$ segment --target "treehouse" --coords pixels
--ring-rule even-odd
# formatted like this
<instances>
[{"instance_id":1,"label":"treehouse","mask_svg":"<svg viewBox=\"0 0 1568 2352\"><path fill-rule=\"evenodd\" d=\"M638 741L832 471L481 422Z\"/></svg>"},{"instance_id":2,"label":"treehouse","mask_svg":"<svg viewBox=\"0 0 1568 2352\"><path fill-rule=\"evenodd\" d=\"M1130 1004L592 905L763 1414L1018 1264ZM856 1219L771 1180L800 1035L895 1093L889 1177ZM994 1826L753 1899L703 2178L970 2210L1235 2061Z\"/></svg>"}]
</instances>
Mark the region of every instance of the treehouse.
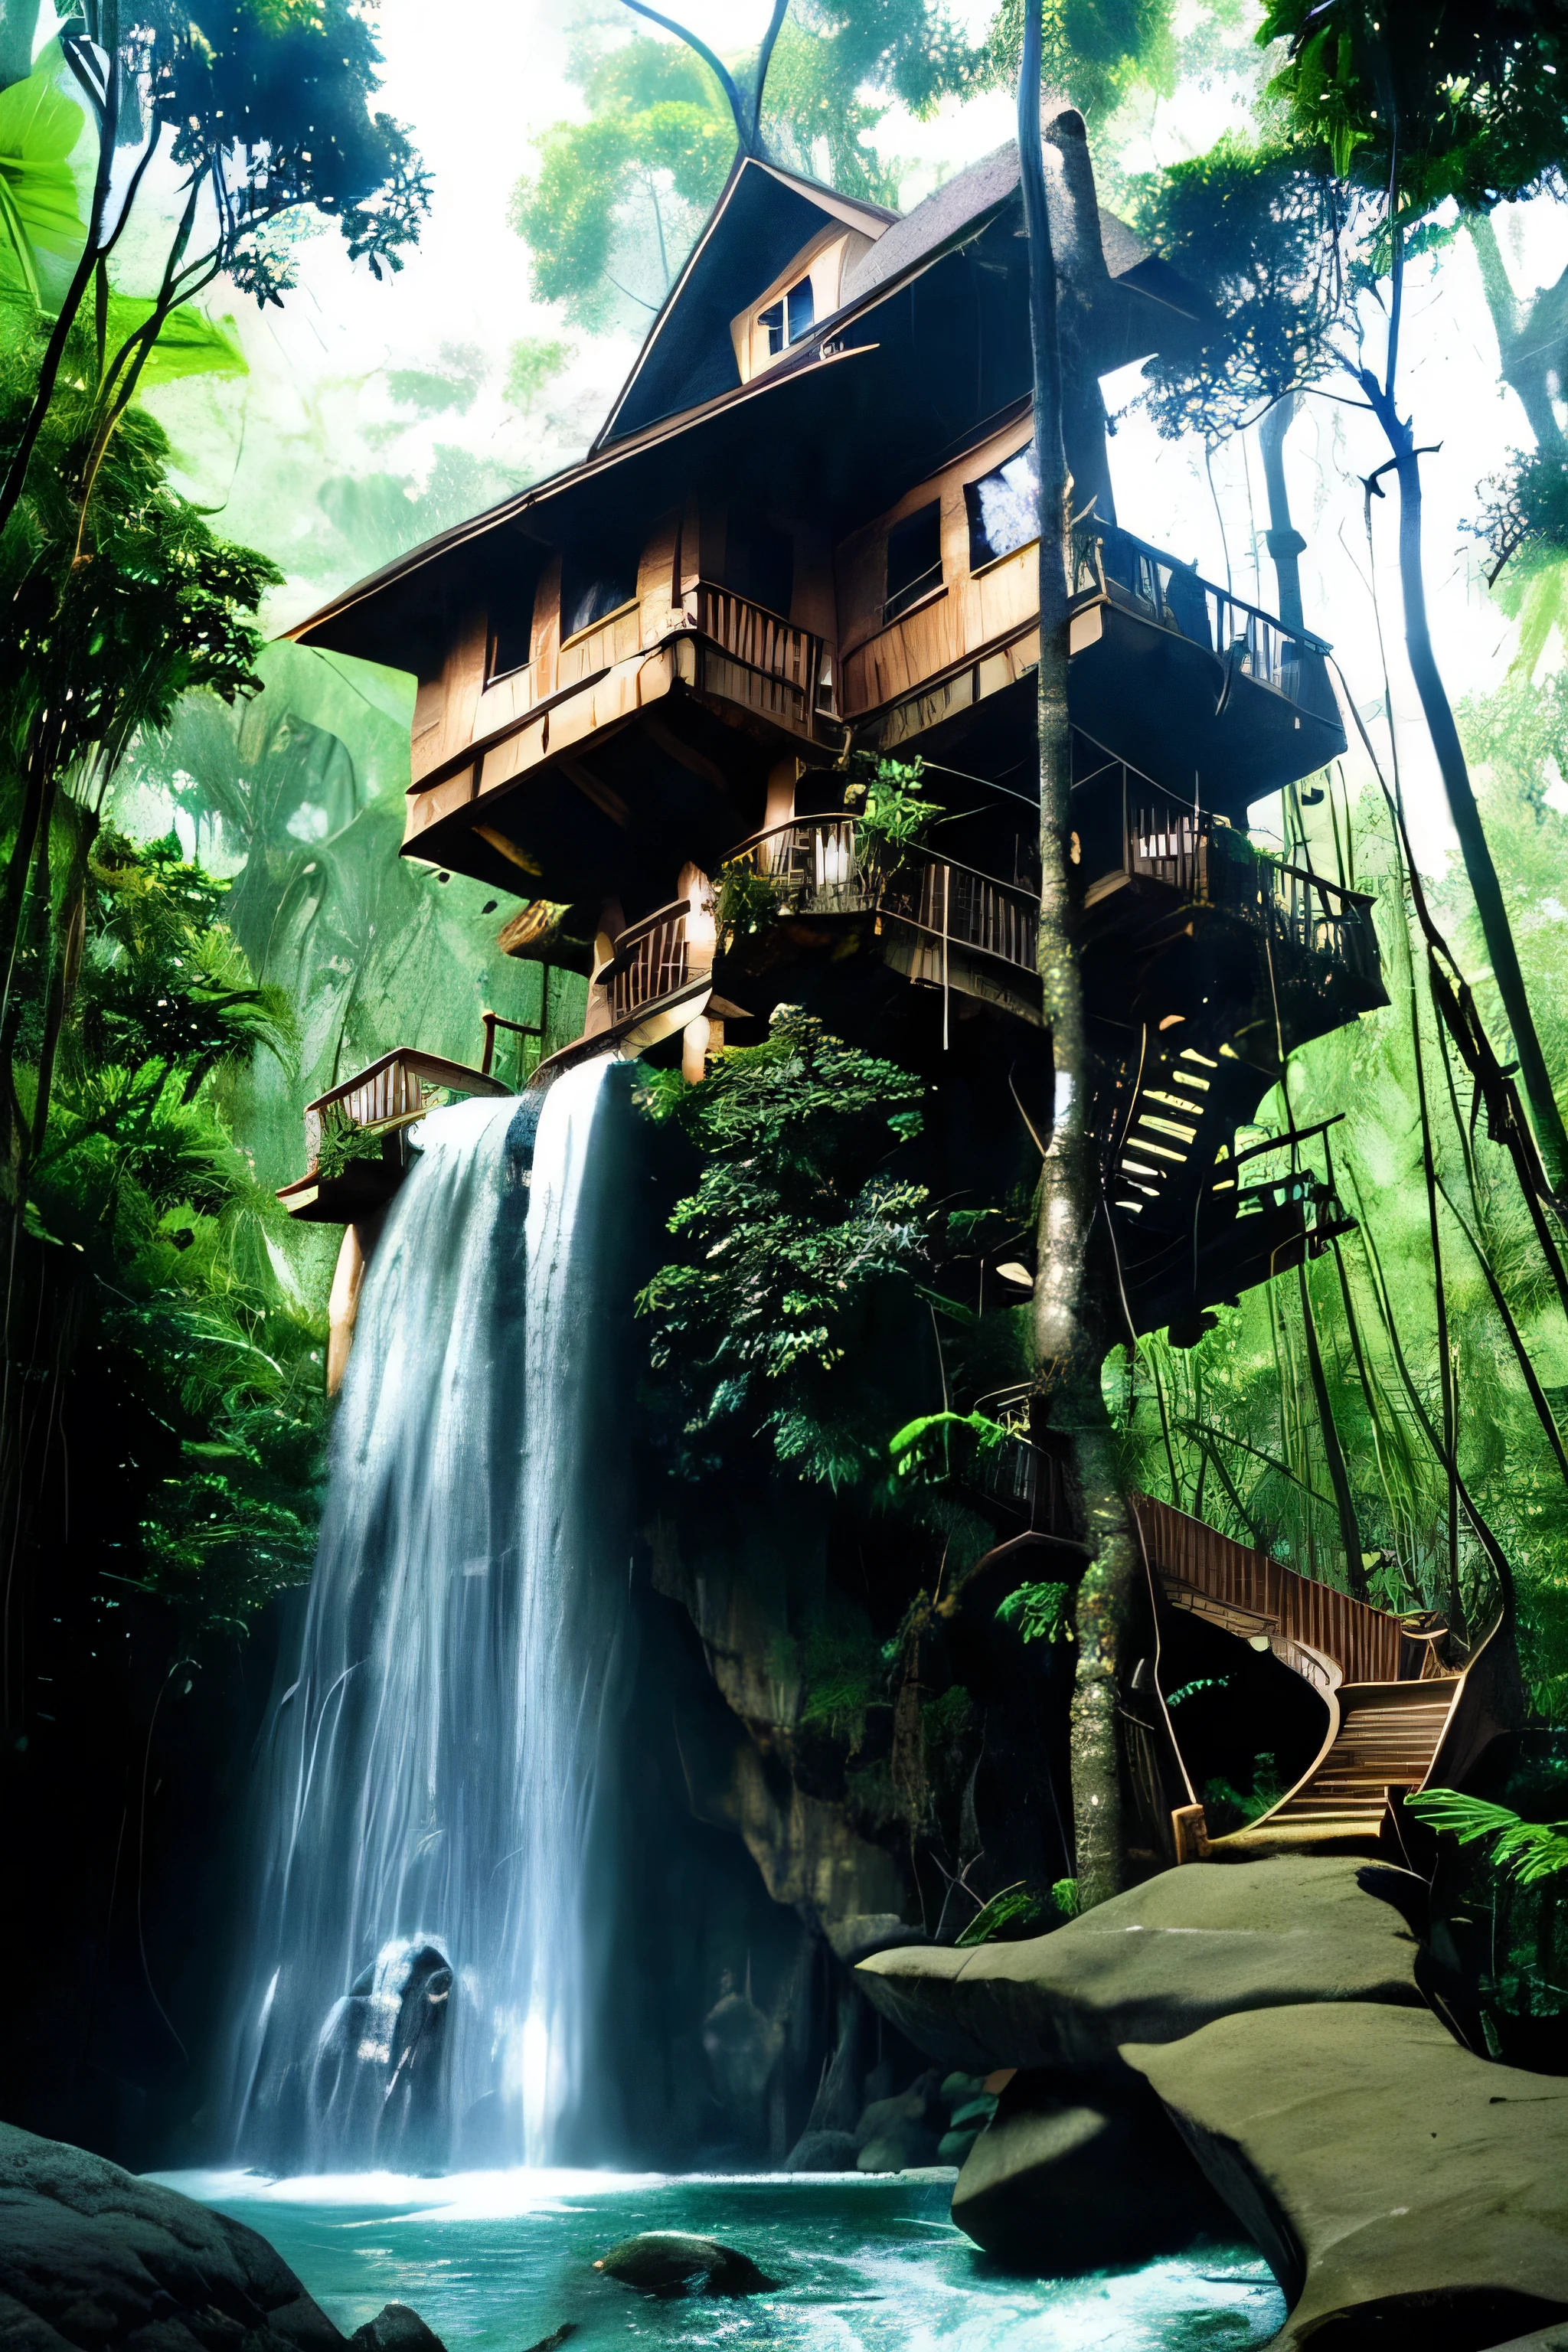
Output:
<instances>
[{"instance_id":1,"label":"treehouse","mask_svg":"<svg viewBox=\"0 0 1568 2352\"><path fill-rule=\"evenodd\" d=\"M1014 1100L1037 1140L1049 1122L1050 1075L1037 970L1038 525L1023 214L1016 149L1006 145L901 217L750 157L739 163L584 463L422 546L332 602L294 635L417 676L405 853L525 901L500 936L506 949L588 979L584 1034L542 1067L606 1050L677 1055L691 1078L721 1044L758 1038L778 1003L816 1002L832 1023L884 1038L915 1067L970 1071L973 1096ZM1384 1002L1368 902L1333 876L1262 855L1247 839L1247 809L1320 769L1345 748L1323 641L1236 598L1121 520L1111 486L1100 378L1134 360L1202 346L1204 305L1173 269L1099 205L1081 121L1060 109L1044 125L1064 357L1062 430L1073 482L1069 684L1078 915L1109 1212L1133 1327L1195 1336L1205 1309L1321 1248L1345 1223L1328 1187L1301 1172L1293 1141L1247 1134L1290 1049ZM914 763L935 817L893 840L863 801L864 756ZM312 1214L355 1213L317 1182Z\"/></svg>"}]
</instances>

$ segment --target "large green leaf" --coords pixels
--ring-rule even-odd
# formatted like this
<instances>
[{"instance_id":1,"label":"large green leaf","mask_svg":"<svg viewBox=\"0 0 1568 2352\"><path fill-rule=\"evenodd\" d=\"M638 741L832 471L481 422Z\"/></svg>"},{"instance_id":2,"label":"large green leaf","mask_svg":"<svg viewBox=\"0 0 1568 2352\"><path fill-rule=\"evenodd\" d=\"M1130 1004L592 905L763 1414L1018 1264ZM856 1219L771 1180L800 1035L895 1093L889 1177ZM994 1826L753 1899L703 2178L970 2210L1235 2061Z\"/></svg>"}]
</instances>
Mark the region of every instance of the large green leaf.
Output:
<instances>
[{"instance_id":1,"label":"large green leaf","mask_svg":"<svg viewBox=\"0 0 1568 2352\"><path fill-rule=\"evenodd\" d=\"M83 128L83 110L55 86L59 55L51 49L30 77L0 91L0 295L42 300L36 259L39 253L72 260L86 241L87 226L79 215L76 184L69 160Z\"/></svg>"},{"instance_id":2,"label":"large green leaf","mask_svg":"<svg viewBox=\"0 0 1568 2352\"><path fill-rule=\"evenodd\" d=\"M184 305L170 312L144 364L139 380L141 389L195 375L241 376L249 372L239 344L232 318L216 321L192 305ZM116 295L109 301L109 359L152 316L154 306L151 299Z\"/></svg>"}]
</instances>

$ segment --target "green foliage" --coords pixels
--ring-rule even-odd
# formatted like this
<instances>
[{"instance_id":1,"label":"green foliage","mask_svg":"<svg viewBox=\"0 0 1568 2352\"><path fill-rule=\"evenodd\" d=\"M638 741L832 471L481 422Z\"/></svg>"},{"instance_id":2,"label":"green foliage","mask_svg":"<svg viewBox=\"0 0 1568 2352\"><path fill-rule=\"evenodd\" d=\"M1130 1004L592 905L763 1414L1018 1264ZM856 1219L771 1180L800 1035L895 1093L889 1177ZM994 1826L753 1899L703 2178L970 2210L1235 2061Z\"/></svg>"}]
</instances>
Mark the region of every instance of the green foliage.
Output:
<instances>
[{"instance_id":1,"label":"green foliage","mask_svg":"<svg viewBox=\"0 0 1568 2352\"><path fill-rule=\"evenodd\" d=\"M1255 420L1284 394L1316 382L1341 365L1334 338L1347 319L1351 290L1339 243L1351 210L1321 152L1283 141L1257 146L1228 134L1207 153L1133 181L1131 213L1137 228L1207 298L1224 324L1194 356L1150 362L1140 403L1168 438L1194 430L1215 444Z\"/></svg>"},{"instance_id":2,"label":"green foliage","mask_svg":"<svg viewBox=\"0 0 1568 2352\"><path fill-rule=\"evenodd\" d=\"M333 1181L355 1165L380 1163L384 1157L384 1137L380 1131L370 1131L346 1120L329 1127L323 1135L317 1164L317 1173L323 1181Z\"/></svg>"},{"instance_id":3,"label":"green foliage","mask_svg":"<svg viewBox=\"0 0 1568 2352\"><path fill-rule=\"evenodd\" d=\"M920 845L933 822L945 813L941 803L922 798L918 788L923 775L923 761L904 762L858 754L852 764L853 779L845 790L845 805L855 816L863 855L890 868L906 850Z\"/></svg>"},{"instance_id":4,"label":"green foliage","mask_svg":"<svg viewBox=\"0 0 1568 2352\"><path fill-rule=\"evenodd\" d=\"M908 1133L925 1089L910 1074L841 1043L797 1008L779 1007L763 1045L725 1052L704 1082L688 1088L676 1072L651 1073L643 1100L655 1120L677 1123L704 1155L698 1190L679 1202L668 1223L683 1254L653 1275L636 1305L651 1324L650 1356L663 1395L679 1408L685 1457L726 1437L768 1433L777 1457L806 1479L838 1486L866 1475L884 1456L856 1369L889 1300L912 1302L914 1272L926 1261L925 1190L894 1173L901 1118Z\"/></svg>"},{"instance_id":5,"label":"green foliage","mask_svg":"<svg viewBox=\"0 0 1568 2352\"><path fill-rule=\"evenodd\" d=\"M1170 0L1061 0L1059 20L1064 51L1060 77L1075 105L1091 120L1107 114L1140 83L1166 95L1175 89L1176 52ZM987 79L1016 86L1021 56L1024 0L1002 0L989 35Z\"/></svg>"},{"instance_id":6,"label":"green foliage","mask_svg":"<svg viewBox=\"0 0 1568 2352\"><path fill-rule=\"evenodd\" d=\"M472 406L489 373L485 355L479 347L447 344L441 347L439 369L404 369L388 371L387 387L395 403L411 408L420 418L447 413L466 414Z\"/></svg>"},{"instance_id":7,"label":"green foliage","mask_svg":"<svg viewBox=\"0 0 1568 2352\"><path fill-rule=\"evenodd\" d=\"M216 264L259 302L277 301L292 280L287 260L260 233L281 216L304 206L337 222L352 259L366 258L374 275L401 268L401 248L416 239L429 196L428 179L405 131L376 107L382 58L372 22L351 0L237 0L224 9L209 5L157 19L153 35L126 33L126 54L146 76L144 108L147 131L159 124L172 133L171 160L198 184L204 176L222 189Z\"/></svg>"},{"instance_id":8,"label":"green foliage","mask_svg":"<svg viewBox=\"0 0 1568 2352\"><path fill-rule=\"evenodd\" d=\"M1065 1920L1079 1916L1081 1907L1077 1877L1066 1877L1053 1883L1050 1892L1053 1903Z\"/></svg>"},{"instance_id":9,"label":"green foliage","mask_svg":"<svg viewBox=\"0 0 1568 2352\"><path fill-rule=\"evenodd\" d=\"M952 1438L960 1431L973 1441L973 1453L980 1460L998 1451L1013 1433L1004 1424L976 1411L963 1414L945 1410L919 1416L900 1428L889 1442L889 1451L900 1476L909 1477L921 1475L948 1476L952 1471Z\"/></svg>"},{"instance_id":10,"label":"green foliage","mask_svg":"<svg viewBox=\"0 0 1568 2352\"><path fill-rule=\"evenodd\" d=\"M218 914L226 888L166 840L142 846L110 831L91 844L83 896L80 961L26 1215L31 1244L73 1265L84 1287L83 1345L107 1381L102 1444L114 1444L114 1415L134 1412L145 1433L119 1439L137 1458L103 1468L140 1471L146 1507L125 1536L118 1572L177 1604L188 1634L221 1625L237 1630L276 1589L308 1575L313 1543L318 1450L323 1414L321 1327L279 1275L281 1211L257 1185L219 1106L224 1089L260 1046L284 1056L293 1045L290 1010L278 991L256 983ZM18 973L24 1048L36 1048L41 1034L37 974L26 962ZM17 1083L31 1097L33 1071L23 1062Z\"/></svg>"},{"instance_id":11,"label":"green foliage","mask_svg":"<svg viewBox=\"0 0 1568 2352\"><path fill-rule=\"evenodd\" d=\"M881 1651L864 1616L843 1613L828 1616L808 1627L802 1661L806 1693L799 1716L803 1725L819 1726L847 1744L848 1756L856 1757L863 1744L868 1711L885 1698L885 1671Z\"/></svg>"},{"instance_id":12,"label":"green foliage","mask_svg":"<svg viewBox=\"0 0 1568 2352\"><path fill-rule=\"evenodd\" d=\"M720 936L726 939L752 937L770 927L777 918L780 902L779 887L769 877L739 864L721 867L715 906L715 920Z\"/></svg>"},{"instance_id":13,"label":"green foliage","mask_svg":"<svg viewBox=\"0 0 1568 2352\"><path fill-rule=\"evenodd\" d=\"M0 302L16 301L41 309L52 308L51 297L61 264L68 266L87 239L87 225L80 220L70 158L83 130L84 112L57 87L61 67L58 47L51 44L31 76L0 91Z\"/></svg>"},{"instance_id":14,"label":"green foliage","mask_svg":"<svg viewBox=\"0 0 1568 2352\"><path fill-rule=\"evenodd\" d=\"M1041 1640L1054 1643L1075 1642L1074 1588L1069 1583L1041 1581L1022 1584L998 1604L995 1614L999 1622L1016 1626L1025 1645Z\"/></svg>"},{"instance_id":15,"label":"green foliage","mask_svg":"<svg viewBox=\"0 0 1568 2352\"><path fill-rule=\"evenodd\" d=\"M518 340L510 347L504 389L508 403L525 413L532 409L549 384L570 366L577 355L576 346L561 340L530 337Z\"/></svg>"},{"instance_id":16,"label":"green foliage","mask_svg":"<svg viewBox=\"0 0 1568 2352\"><path fill-rule=\"evenodd\" d=\"M1461 1845L1490 1841L1489 1864L1497 1873L1509 1875L1525 1887L1568 1871L1568 1821L1541 1822L1527 1821L1508 1807L1447 1789L1431 1789L1405 1796L1405 1808L1432 1829L1452 1833Z\"/></svg>"},{"instance_id":17,"label":"green foliage","mask_svg":"<svg viewBox=\"0 0 1568 2352\"><path fill-rule=\"evenodd\" d=\"M608 325L628 299L647 316L659 304L703 217L721 189L734 152L735 134L728 103L709 68L685 45L637 36L608 43L596 32L588 36L568 70L589 109L586 121L555 123L535 138L539 167L516 184L509 216L512 228L530 246L534 299L562 303L567 316L591 330Z\"/></svg>"},{"instance_id":18,"label":"green foliage","mask_svg":"<svg viewBox=\"0 0 1568 2352\"><path fill-rule=\"evenodd\" d=\"M1463 207L1486 207L1535 189L1568 155L1568 45L1558 12L1521 5L1493 5L1490 0L1405 0L1392 8L1382 0L1336 0L1326 9L1309 0L1269 0L1257 40L1289 43L1286 63L1270 88L1300 135L1327 144L1337 173L1380 193L1387 188L1395 150L1400 208L1412 224L1451 198Z\"/></svg>"},{"instance_id":19,"label":"green foliage","mask_svg":"<svg viewBox=\"0 0 1568 2352\"><path fill-rule=\"evenodd\" d=\"M1255 1760L1250 1787L1242 1791L1219 1776L1205 1782L1201 1794L1211 1830L1219 1834L1258 1821L1278 1804L1286 1792L1284 1782L1279 1778L1276 1757L1263 1752Z\"/></svg>"},{"instance_id":20,"label":"green foliage","mask_svg":"<svg viewBox=\"0 0 1568 2352\"><path fill-rule=\"evenodd\" d=\"M1052 1917L1053 1901L1032 1891L1021 1884L1000 1892L984 1904L954 1940L959 1948L976 1948L996 1940L1013 1940L1037 1928Z\"/></svg>"},{"instance_id":21,"label":"green foliage","mask_svg":"<svg viewBox=\"0 0 1568 2352\"><path fill-rule=\"evenodd\" d=\"M1228 1675L1193 1678L1167 1695L1165 1703L1168 1708L1173 1708L1205 1692L1228 1688L1233 1678Z\"/></svg>"},{"instance_id":22,"label":"green foliage","mask_svg":"<svg viewBox=\"0 0 1568 2352\"><path fill-rule=\"evenodd\" d=\"M0 683L0 775L16 776L41 757L56 775L96 760L113 764L138 729L165 725L183 694L203 686L227 701L252 689L260 638L252 618L262 595L283 576L266 557L217 538L202 511L174 490L168 478L170 446L162 426L140 408L126 411L103 456L84 515L76 493L96 427L89 352L77 338L78 376L55 393L23 500L0 535L0 580L15 656ZM36 373L30 340L18 334L0 343L0 442L15 435L32 399Z\"/></svg>"},{"instance_id":23,"label":"green foliage","mask_svg":"<svg viewBox=\"0 0 1568 2352\"><path fill-rule=\"evenodd\" d=\"M688 46L626 28L594 26L583 38L567 73L582 93L586 119L554 123L534 140L540 162L512 193L510 223L531 248L532 292L591 330L616 321L645 325L668 289L724 184L737 150L734 119L716 77ZM898 173L883 168L868 138L895 100L925 115L949 92L966 93L997 79L1001 52L968 42L941 0L795 0L773 52L763 108L763 141L778 161L851 194L892 203ZM1088 15L1109 14L1118 0L1082 0ZM1164 0L1134 0L1135 14L1163 5Z\"/></svg>"}]
</instances>

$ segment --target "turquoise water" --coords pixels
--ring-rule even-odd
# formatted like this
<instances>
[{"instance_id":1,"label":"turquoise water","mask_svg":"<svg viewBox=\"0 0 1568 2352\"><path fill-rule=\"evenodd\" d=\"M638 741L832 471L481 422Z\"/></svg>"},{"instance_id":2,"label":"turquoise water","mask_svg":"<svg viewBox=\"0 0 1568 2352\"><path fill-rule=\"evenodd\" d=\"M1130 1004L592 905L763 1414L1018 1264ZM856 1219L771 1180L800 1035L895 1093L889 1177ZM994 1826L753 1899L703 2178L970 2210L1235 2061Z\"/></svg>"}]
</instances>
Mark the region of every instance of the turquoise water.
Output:
<instances>
[{"instance_id":1,"label":"turquoise water","mask_svg":"<svg viewBox=\"0 0 1568 2352\"><path fill-rule=\"evenodd\" d=\"M1284 2299L1252 2249L1214 2247L1131 2271L1072 2281L1026 2280L1000 2273L949 2221L952 2175L714 2178L510 2171L426 2180L371 2175L269 2183L238 2172L167 2175L168 2181L265 2234L345 2333L394 2300L412 2305L454 2352L523 2352L567 2321L574 2324L571 2352L666 2352L714 2346L725 2352L1239 2352L1266 2344L1284 2322ZM593 2272L592 2261L618 2240L647 2229L698 2231L744 2250L779 2285L744 2302L649 2299Z\"/></svg>"}]
</instances>

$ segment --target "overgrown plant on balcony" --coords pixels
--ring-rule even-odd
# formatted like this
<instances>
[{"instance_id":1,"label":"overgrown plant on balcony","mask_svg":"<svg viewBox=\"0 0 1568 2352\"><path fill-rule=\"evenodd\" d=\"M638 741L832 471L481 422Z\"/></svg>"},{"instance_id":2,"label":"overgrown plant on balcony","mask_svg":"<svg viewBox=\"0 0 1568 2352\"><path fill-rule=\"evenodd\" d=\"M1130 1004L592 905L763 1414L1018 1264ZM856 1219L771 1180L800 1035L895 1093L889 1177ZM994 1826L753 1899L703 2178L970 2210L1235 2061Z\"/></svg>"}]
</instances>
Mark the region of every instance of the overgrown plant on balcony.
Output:
<instances>
[{"instance_id":1,"label":"overgrown plant on balcony","mask_svg":"<svg viewBox=\"0 0 1568 2352\"><path fill-rule=\"evenodd\" d=\"M928 799L920 791L925 766L920 758L907 763L868 754L855 754L851 761L851 779L844 792L845 807L855 818L861 861L883 872L891 872L909 850L921 846L933 824L946 814L941 803Z\"/></svg>"}]
</instances>

